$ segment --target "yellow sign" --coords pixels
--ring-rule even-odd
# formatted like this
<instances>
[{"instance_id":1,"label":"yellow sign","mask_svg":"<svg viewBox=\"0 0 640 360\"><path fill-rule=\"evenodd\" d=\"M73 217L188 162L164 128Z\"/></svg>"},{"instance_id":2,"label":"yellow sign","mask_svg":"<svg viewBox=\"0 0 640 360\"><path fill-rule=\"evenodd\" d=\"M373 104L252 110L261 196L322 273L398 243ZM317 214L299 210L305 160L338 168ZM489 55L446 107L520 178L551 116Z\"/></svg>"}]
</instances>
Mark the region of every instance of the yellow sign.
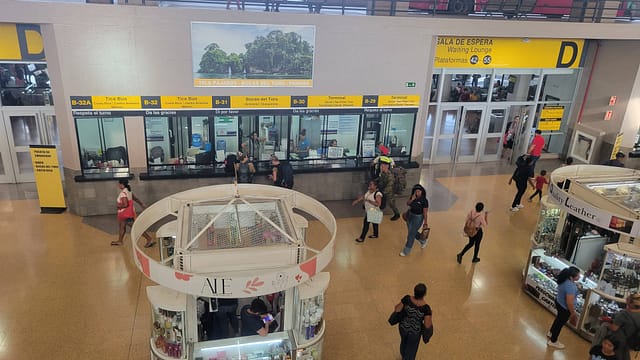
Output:
<instances>
[{"instance_id":1,"label":"yellow sign","mask_svg":"<svg viewBox=\"0 0 640 360\"><path fill-rule=\"evenodd\" d=\"M542 131L555 131L560 130L561 126L561 121L555 120L543 120L541 119L538 125L538 129Z\"/></svg>"},{"instance_id":2,"label":"yellow sign","mask_svg":"<svg viewBox=\"0 0 640 360\"><path fill-rule=\"evenodd\" d=\"M141 96L92 96L93 109L141 109Z\"/></svg>"},{"instance_id":3,"label":"yellow sign","mask_svg":"<svg viewBox=\"0 0 640 360\"><path fill-rule=\"evenodd\" d=\"M469 37L438 37L434 62L434 67L439 68L575 68L579 67L584 46L584 40L568 39L513 38Z\"/></svg>"},{"instance_id":4,"label":"yellow sign","mask_svg":"<svg viewBox=\"0 0 640 360\"><path fill-rule=\"evenodd\" d=\"M58 159L56 147L52 145L30 145L30 151L41 211L43 213L58 213L63 212L66 208Z\"/></svg>"},{"instance_id":5,"label":"yellow sign","mask_svg":"<svg viewBox=\"0 0 640 360\"><path fill-rule=\"evenodd\" d=\"M44 61L45 59L43 42L39 25L29 24L14 24L0 23L0 60L33 61Z\"/></svg>"},{"instance_id":6,"label":"yellow sign","mask_svg":"<svg viewBox=\"0 0 640 360\"><path fill-rule=\"evenodd\" d=\"M620 150L621 145L623 138L623 133L618 133L615 139L612 151L610 158L611 160L615 160L616 159L616 155Z\"/></svg>"},{"instance_id":7,"label":"yellow sign","mask_svg":"<svg viewBox=\"0 0 640 360\"><path fill-rule=\"evenodd\" d=\"M212 108L212 96L161 96L161 108L166 109L180 109L201 108L205 108L207 109Z\"/></svg>"},{"instance_id":8,"label":"yellow sign","mask_svg":"<svg viewBox=\"0 0 640 360\"><path fill-rule=\"evenodd\" d=\"M362 102L363 96L359 95L354 96L308 96L308 106L306 107L313 108L341 107L362 107Z\"/></svg>"},{"instance_id":9,"label":"yellow sign","mask_svg":"<svg viewBox=\"0 0 640 360\"><path fill-rule=\"evenodd\" d=\"M420 95L380 95L378 98L378 107L394 107L399 106L418 107L420 100Z\"/></svg>"},{"instance_id":10,"label":"yellow sign","mask_svg":"<svg viewBox=\"0 0 640 360\"><path fill-rule=\"evenodd\" d=\"M231 96L231 108L290 108L290 96Z\"/></svg>"},{"instance_id":11,"label":"yellow sign","mask_svg":"<svg viewBox=\"0 0 640 360\"><path fill-rule=\"evenodd\" d=\"M560 119L560 121L563 117L564 110L564 106L544 106L541 112L540 118L545 120L556 119Z\"/></svg>"},{"instance_id":12,"label":"yellow sign","mask_svg":"<svg viewBox=\"0 0 640 360\"><path fill-rule=\"evenodd\" d=\"M312 87L314 82L310 79L211 79L195 78L193 83L195 87Z\"/></svg>"}]
</instances>

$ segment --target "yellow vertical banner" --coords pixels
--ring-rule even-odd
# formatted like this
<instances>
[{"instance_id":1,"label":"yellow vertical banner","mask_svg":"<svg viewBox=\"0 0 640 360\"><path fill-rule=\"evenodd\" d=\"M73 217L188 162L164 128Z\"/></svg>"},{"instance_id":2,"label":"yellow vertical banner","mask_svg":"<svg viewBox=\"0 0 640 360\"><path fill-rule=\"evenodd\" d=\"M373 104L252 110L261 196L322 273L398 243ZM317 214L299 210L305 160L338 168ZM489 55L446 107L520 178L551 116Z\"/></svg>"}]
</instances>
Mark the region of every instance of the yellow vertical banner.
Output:
<instances>
[{"instance_id":1,"label":"yellow vertical banner","mask_svg":"<svg viewBox=\"0 0 640 360\"><path fill-rule=\"evenodd\" d=\"M59 162L55 145L30 145L30 151L39 200L41 213L61 213L66 210L66 206L59 167Z\"/></svg>"},{"instance_id":2,"label":"yellow vertical banner","mask_svg":"<svg viewBox=\"0 0 640 360\"><path fill-rule=\"evenodd\" d=\"M616 158L617 153L620 151L621 144L623 139L623 133L618 133L616 137L614 142L613 147L610 158L610 160L615 160Z\"/></svg>"}]
</instances>

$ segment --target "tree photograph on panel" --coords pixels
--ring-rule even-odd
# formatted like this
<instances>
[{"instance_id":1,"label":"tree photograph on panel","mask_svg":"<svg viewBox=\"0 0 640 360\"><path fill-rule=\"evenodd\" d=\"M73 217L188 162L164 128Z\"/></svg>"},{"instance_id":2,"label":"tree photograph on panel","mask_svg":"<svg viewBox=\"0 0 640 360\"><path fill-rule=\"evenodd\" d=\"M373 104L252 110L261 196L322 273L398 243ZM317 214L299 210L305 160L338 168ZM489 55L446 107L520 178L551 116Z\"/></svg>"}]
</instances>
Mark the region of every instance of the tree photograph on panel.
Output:
<instances>
[{"instance_id":1,"label":"tree photograph on panel","mask_svg":"<svg viewBox=\"0 0 640 360\"><path fill-rule=\"evenodd\" d=\"M232 24L195 22L191 23L194 85L199 86L297 86L295 80L304 80L309 82L299 82L300 86L310 85L313 73L315 26L268 25L262 24ZM277 80L290 80L295 82L283 82ZM265 80L259 82L249 80Z\"/></svg>"}]
</instances>

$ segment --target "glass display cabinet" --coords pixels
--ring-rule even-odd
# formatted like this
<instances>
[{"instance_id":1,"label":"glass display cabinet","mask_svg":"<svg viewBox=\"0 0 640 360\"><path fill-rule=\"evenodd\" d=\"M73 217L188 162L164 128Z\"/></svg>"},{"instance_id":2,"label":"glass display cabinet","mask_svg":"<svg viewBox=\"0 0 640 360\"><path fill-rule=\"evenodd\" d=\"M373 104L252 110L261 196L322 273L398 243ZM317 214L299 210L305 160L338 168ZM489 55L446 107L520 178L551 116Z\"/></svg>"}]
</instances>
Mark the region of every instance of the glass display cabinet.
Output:
<instances>
[{"instance_id":1,"label":"glass display cabinet","mask_svg":"<svg viewBox=\"0 0 640 360\"><path fill-rule=\"evenodd\" d=\"M258 336L252 336L221 340L213 342L199 342L194 345L193 360L234 360L238 359L267 360L289 360L293 358L292 351L291 331L268 334L266 337Z\"/></svg>"},{"instance_id":2,"label":"glass display cabinet","mask_svg":"<svg viewBox=\"0 0 640 360\"><path fill-rule=\"evenodd\" d=\"M610 321L616 313L626 308L626 301L622 299L607 295L596 289L593 289L588 291L585 303L585 311L579 323L579 330L581 335L586 338L592 338L600 326L606 321Z\"/></svg>"},{"instance_id":3,"label":"glass display cabinet","mask_svg":"<svg viewBox=\"0 0 640 360\"><path fill-rule=\"evenodd\" d=\"M147 295L151 304L152 312L152 324L150 344L151 352L153 357L164 360L173 359L186 359L187 355L184 332L185 329L186 295L160 286L151 286L147 288Z\"/></svg>"},{"instance_id":4,"label":"glass display cabinet","mask_svg":"<svg viewBox=\"0 0 640 360\"><path fill-rule=\"evenodd\" d=\"M640 213L640 183L636 180L631 180L627 181L617 181L585 184L585 186L600 195L624 207L637 213Z\"/></svg>"},{"instance_id":5,"label":"glass display cabinet","mask_svg":"<svg viewBox=\"0 0 640 360\"><path fill-rule=\"evenodd\" d=\"M632 245L621 243L604 246L607 251L602 269L602 273L598 282L598 290L604 294L621 299L624 299L631 294L640 291L640 254L637 248Z\"/></svg>"},{"instance_id":6,"label":"glass display cabinet","mask_svg":"<svg viewBox=\"0 0 640 360\"><path fill-rule=\"evenodd\" d=\"M540 246L545 248L552 253L556 253L553 250L554 246L558 243L557 239L559 236L558 231L558 225L561 219L564 220L564 215L560 208L555 204L546 195L541 199L540 211L538 221L532 240L535 246Z\"/></svg>"},{"instance_id":7,"label":"glass display cabinet","mask_svg":"<svg viewBox=\"0 0 640 360\"><path fill-rule=\"evenodd\" d=\"M318 360L322 358L322 346L325 329L324 315L325 293L329 283L330 277L329 273L324 272L318 274L310 281L298 287L299 305L298 303L294 327L294 334L297 346L296 357L297 360Z\"/></svg>"}]
</instances>

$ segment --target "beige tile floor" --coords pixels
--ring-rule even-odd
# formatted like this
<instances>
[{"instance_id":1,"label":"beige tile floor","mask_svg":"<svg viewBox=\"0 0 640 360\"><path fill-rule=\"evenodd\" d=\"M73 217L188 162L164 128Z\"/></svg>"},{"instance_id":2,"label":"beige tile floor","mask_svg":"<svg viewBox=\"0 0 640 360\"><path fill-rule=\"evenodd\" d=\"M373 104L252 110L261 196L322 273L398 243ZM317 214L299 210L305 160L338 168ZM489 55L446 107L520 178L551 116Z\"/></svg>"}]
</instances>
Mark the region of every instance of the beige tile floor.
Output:
<instances>
[{"instance_id":1,"label":"beige tile floor","mask_svg":"<svg viewBox=\"0 0 640 360\"><path fill-rule=\"evenodd\" d=\"M402 221L390 222L387 217L381 227L381 237L357 245L353 240L360 232L361 217L340 218L335 258L327 270L331 272L331 281L327 296L326 319L325 359L399 359L397 329L388 325L386 320L394 304L418 282L425 282L429 287L427 299L434 311L435 334L431 343L420 347L418 359L587 359L588 343L569 330L564 329L559 339L567 345L567 350L554 351L546 347L545 334L554 317L521 290L522 271L529 248L529 238L536 222L538 206L533 202L517 213L507 211L515 189L506 185L508 174L459 176L462 172L443 171L437 188L450 190L454 200L448 210L432 211L428 220L432 230L428 246L423 251L417 246L407 258L398 257L407 231ZM3 196L0 201L0 228L4 234L0 254L2 264L0 300L0 359L148 359L149 309L144 288L152 284L133 266L129 244L123 248L108 246L114 235L85 223L82 218L67 213L58 215L40 215L37 201L30 196ZM455 255L465 243L461 231L464 215L477 200L484 201L492 211L480 254L482 262L472 265L470 253L461 266L455 262ZM438 170L424 170L424 182L429 184ZM0 192L12 191L10 187L2 185ZM468 173L483 173L482 166ZM443 194L435 194L430 198L439 199ZM445 177L454 172L458 177Z\"/></svg>"}]
</instances>

